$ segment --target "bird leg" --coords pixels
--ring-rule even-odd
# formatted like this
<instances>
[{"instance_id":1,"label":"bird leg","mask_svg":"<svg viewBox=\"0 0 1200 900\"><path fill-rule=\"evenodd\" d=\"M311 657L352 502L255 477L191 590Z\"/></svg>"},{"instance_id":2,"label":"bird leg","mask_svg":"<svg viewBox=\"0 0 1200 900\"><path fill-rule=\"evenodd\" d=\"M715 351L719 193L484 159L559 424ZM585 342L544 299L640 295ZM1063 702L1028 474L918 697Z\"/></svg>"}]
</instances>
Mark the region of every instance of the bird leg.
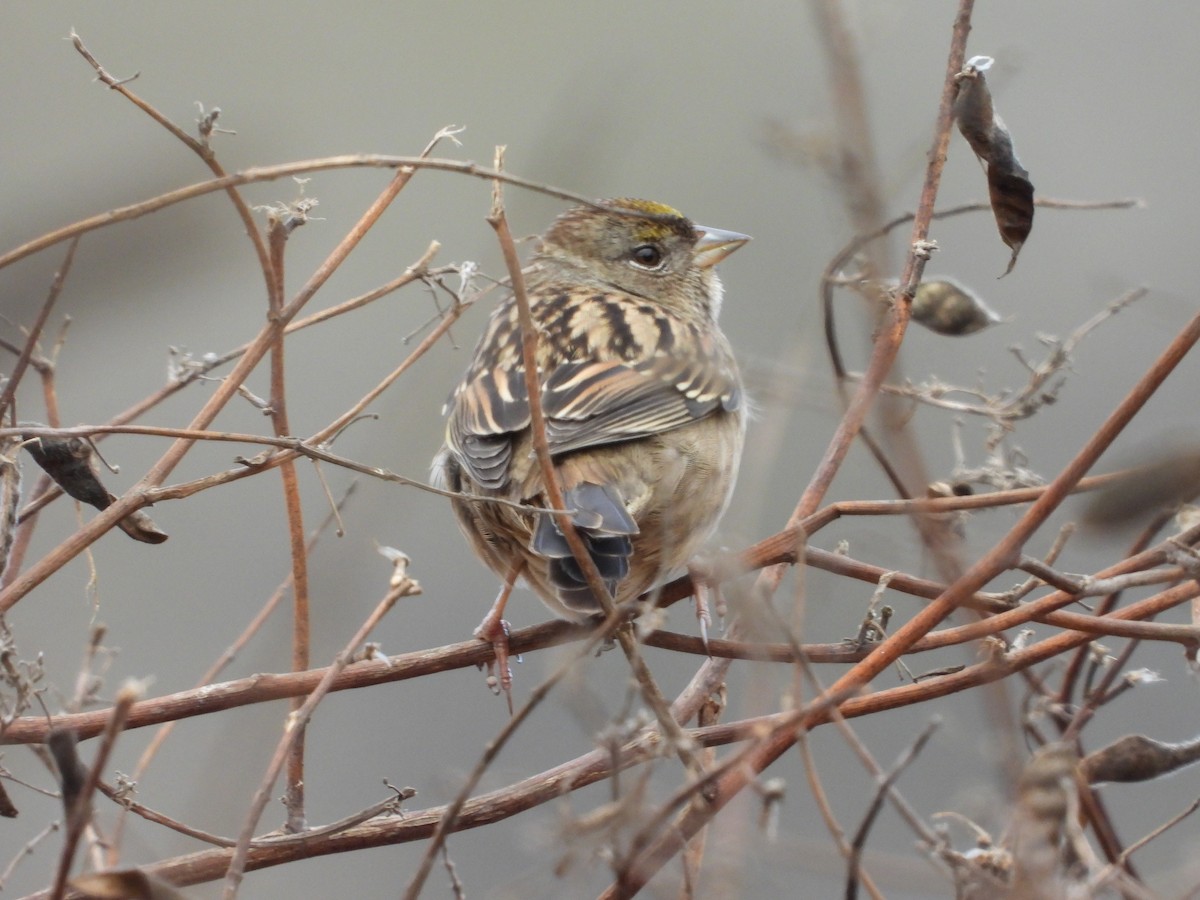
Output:
<instances>
[{"instance_id":1,"label":"bird leg","mask_svg":"<svg viewBox=\"0 0 1200 900\"><path fill-rule=\"evenodd\" d=\"M713 567L705 561L695 559L688 563L688 572L692 582L696 617L698 621L702 640L706 650L708 649L708 629L712 622L709 600L710 596L715 598L718 615L723 619L725 606L720 587L720 581Z\"/></svg>"},{"instance_id":2,"label":"bird leg","mask_svg":"<svg viewBox=\"0 0 1200 900\"><path fill-rule=\"evenodd\" d=\"M510 712L512 712L512 699L511 695L512 673L509 664L509 624L503 618L503 613L516 581L524 567L524 561L518 561L511 566L498 596L473 634L480 640L492 644L494 660L488 663L488 683L494 693L504 692L507 698Z\"/></svg>"}]
</instances>

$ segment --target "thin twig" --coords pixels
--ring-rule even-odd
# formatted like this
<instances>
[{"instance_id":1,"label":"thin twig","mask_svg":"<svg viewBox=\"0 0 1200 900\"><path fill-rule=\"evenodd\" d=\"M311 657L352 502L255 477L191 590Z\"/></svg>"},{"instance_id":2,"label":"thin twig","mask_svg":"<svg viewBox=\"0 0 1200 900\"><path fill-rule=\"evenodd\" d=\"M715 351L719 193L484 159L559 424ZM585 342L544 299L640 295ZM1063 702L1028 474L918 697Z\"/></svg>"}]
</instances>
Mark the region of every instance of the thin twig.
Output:
<instances>
[{"instance_id":1,"label":"thin twig","mask_svg":"<svg viewBox=\"0 0 1200 900\"><path fill-rule=\"evenodd\" d=\"M67 818L63 845L50 894L51 900L58 900L63 896L78 842L91 817L91 800L129 711L141 693L140 688L128 683L118 691L113 708L108 714L105 729L93 760Z\"/></svg>"},{"instance_id":2,"label":"thin twig","mask_svg":"<svg viewBox=\"0 0 1200 900\"><path fill-rule=\"evenodd\" d=\"M64 259L54 277L50 290L33 324L28 332L25 344L20 353L12 371L0 392L0 423L6 414L12 424L16 425L15 393L36 349L42 331L57 300L61 293L73 261L80 238L74 238L69 245Z\"/></svg>"},{"instance_id":3,"label":"thin twig","mask_svg":"<svg viewBox=\"0 0 1200 900\"><path fill-rule=\"evenodd\" d=\"M292 747L310 720L317 706L331 690L337 678L352 660L356 652L374 628L400 598L420 591L409 578L395 579L387 593L326 670L325 674L300 707L289 715L284 734L277 747L251 803L226 872L223 897L229 900L235 897L244 873L253 833L280 772L290 757Z\"/></svg>"},{"instance_id":4,"label":"thin twig","mask_svg":"<svg viewBox=\"0 0 1200 900\"><path fill-rule=\"evenodd\" d=\"M867 836L885 800L899 776L915 759L940 725L940 719L934 719L926 727L913 743L900 756L891 769L878 783L875 795L851 843L852 852L848 862L847 888L845 894L847 900L855 900L860 873L860 863Z\"/></svg>"}]
</instances>

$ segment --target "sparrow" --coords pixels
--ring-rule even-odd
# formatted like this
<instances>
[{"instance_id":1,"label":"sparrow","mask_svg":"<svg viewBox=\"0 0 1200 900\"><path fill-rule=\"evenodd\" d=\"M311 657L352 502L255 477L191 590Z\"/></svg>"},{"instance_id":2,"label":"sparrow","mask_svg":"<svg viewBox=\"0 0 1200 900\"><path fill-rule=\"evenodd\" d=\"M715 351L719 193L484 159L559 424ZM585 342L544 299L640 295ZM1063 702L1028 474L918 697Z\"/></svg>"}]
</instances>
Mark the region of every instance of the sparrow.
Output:
<instances>
[{"instance_id":1,"label":"sparrow","mask_svg":"<svg viewBox=\"0 0 1200 900\"><path fill-rule=\"evenodd\" d=\"M746 405L734 354L718 323L723 290L714 266L749 240L747 235L697 225L670 206L645 200L619 199L573 208L559 216L543 235L523 275L537 334L537 374L547 439L572 523L616 604L626 603L687 563L710 536L731 497L744 441ZM520 575L557 616L582 622L602 610L553 515L538 511L549 507L542 472L532 450L531 423L517 305L511 295L494 310L466 372L446 404L445 444L434 460L434 481L456 494L450 502L463 533L480 559L510 586Z\"/></svg>"}]
</instances>

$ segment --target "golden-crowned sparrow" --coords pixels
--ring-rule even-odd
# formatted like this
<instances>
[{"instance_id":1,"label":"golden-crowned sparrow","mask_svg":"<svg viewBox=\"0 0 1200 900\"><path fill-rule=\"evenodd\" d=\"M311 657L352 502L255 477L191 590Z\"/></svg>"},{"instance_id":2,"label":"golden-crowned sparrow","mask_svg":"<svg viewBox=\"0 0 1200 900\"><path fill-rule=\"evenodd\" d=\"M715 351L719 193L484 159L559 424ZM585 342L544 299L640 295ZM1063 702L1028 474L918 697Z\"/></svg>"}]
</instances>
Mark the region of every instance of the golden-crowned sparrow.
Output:
<instances>
[{"instance_id":1,"label":"golden-crowned sparrow","mask_svg":"<svg viewBox=\"0 0 1200 900\"><path fill-rule=\"evenodd\" d=\"M547 438L576 529L617 603L635 597L671 571L685 565L711 533L730 497L743 443L746 407L732 350L717 323L723 289L713 266L750 239L745 235L698 226L669 206L641 200L621 199L572 209L558 217L542 238L524 277L538 334L537 358ZM445 446L434 461L434 478L451 490L483 498L483 502L455 498L452 503L461 528L482 560L504 579L518 572L558 616L579 620L601 610L553 517L485 500L498 497L529 506L546 506L542 474L531 448L531 429L516 301L511 296L494 311L463 380L449 399Z\"/></svg>"}]
</instances>

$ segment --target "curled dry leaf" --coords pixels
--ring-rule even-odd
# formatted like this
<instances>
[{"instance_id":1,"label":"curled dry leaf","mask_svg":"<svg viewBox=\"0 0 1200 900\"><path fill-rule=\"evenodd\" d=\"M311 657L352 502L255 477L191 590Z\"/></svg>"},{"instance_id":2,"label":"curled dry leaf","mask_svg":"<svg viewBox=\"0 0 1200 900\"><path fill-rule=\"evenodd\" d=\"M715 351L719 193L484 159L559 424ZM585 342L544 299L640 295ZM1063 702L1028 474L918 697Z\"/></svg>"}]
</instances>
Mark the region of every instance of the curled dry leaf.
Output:
<instances>
[{"instance_id":1,"label":"curled dry leaf","mask_svg":"<svg viewBox=\"0 0 1200 900\"><path fill-rule=\"evenodd\" d=\"M77 437L63 439L24 435L25 448L34 460L68 496L103 511L117 499L103 485L98 477L94 449L88 439ZM138 510L119 520L118 525L127 535L141 542L155 544L164 542L169 538L144 511Z\"/></svg>"},{"instance_id":2,"label":"curled dry leaf","mask_svg":"<svg viewBox=\"0 0 1200 900\"><path fill-rule=\"evenodd\" d=\"M923 281L917 286L912 305L912 318L936 333L948 336L962 336L975 333L1003 320L1001 316L989 307L970 289L950 279L944 278L937 280Z\"/></svg>"},{"instance_id":3,"label":"curled dry leaf","mask_svg":"<svg viewBox=\"0 0 1200 900\"><path fill-rule=\"evenodd\" d=\"M1200 760L1200 738L1178 743L1169 743L1157 741L1145 736L1136 734L1123 737L1109 745L1089 754L1081 763L1081 772L1089 783L1110 782L1138 782L1150 780L1175 771Z\"/></svg>"},{"instance_id":4,"label":"curled dry leaf","mask_svg":"<svg viewBox=\"0 0 1200 900\"><path fill-rule=\"evenodd\" d=\"M954 110L959 129L985 167L988 181L989 197L1001 239L1013 251L1005 275L1014 267L1019 253L1032 228L1034 209L1033 200L1034 190L1027 171L1017 158L1009 131L994 109L991 95L983 73L994 62L990 57L976 56L969 60L958 77L958 89Z\"/></svg>"}]
</instances>

